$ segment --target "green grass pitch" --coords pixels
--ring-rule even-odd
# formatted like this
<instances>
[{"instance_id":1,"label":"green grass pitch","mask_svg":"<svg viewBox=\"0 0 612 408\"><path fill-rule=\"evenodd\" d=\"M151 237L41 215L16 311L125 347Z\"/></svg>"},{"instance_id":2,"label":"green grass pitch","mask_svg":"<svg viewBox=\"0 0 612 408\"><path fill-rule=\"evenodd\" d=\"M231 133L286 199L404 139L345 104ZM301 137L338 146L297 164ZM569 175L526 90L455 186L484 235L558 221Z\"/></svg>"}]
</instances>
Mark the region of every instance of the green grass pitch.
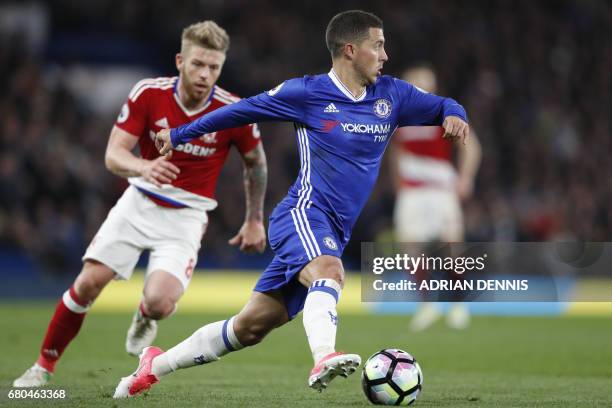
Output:
<instances>
[{"instance_id":1,"label":"green grass pitch","mask_svg":"<svg viewBox=\"0 0 612 408\"><path fill-rule=\"evenodd\" d=\"M439 323L426 333L412 334L407 330L408 316L350 315L340 316L338 340L339 349L361 354L364 359L382 347L398 347L413 353L422 366L424 373L424 389L416 407L612 407L612 322L606 317L475 317L469 330L456 332ZM361 391L359 375L338 379L321 395L306 387L306 378L312 364L300 318L275 331L261 345L226 356L219 362L180 371L165 378L146 395L132 400L115 401L111 397L119 378L133 371L137 363L136 359L127 355L123 348L124 338L131 316L127 313L90 313L80 334L67 350L49 388L67 390L66 400L8 400L9 384L33 362L53 307L49 304L3 303L0 307L1 337L0 406L131 407L320 407L343 406L364 407L369 405ZM223 319L223 315L180 313L161 323L157 344L166 348L185 338L206 322Z\"/></svg>"}]
</instances>

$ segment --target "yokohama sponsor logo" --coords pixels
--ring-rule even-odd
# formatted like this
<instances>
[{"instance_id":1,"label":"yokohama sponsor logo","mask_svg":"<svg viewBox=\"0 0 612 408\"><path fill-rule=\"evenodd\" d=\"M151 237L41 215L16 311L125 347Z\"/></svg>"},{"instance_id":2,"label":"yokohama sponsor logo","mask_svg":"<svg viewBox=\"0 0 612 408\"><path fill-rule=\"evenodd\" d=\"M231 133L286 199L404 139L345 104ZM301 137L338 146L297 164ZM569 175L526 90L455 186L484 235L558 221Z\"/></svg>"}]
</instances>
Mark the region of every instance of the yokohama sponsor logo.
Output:
<instances>
[{"instance_id":1,"label":"yokohama sponsor logo","mask_svg":"<svg viewBox=\"0 0 612 408\"><path fill-rule=\"evenodd\" d=\"M381 134L385 134L390 132L390 123L382 124L368 124L346 123L340 123L343 131L353 133Z\"/></svg>"}]
</instances>

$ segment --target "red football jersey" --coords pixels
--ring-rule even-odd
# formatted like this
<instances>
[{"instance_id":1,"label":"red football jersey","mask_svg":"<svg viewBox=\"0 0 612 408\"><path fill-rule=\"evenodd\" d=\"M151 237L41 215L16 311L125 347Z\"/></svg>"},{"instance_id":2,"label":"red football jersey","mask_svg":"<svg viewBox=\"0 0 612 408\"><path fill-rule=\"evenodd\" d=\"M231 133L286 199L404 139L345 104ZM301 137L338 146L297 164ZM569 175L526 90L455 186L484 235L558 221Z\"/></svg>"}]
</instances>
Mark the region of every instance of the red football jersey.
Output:
<instances>
[{"instance_id":1,"label":"red football jersey","mask_svg":"<svg viewBox=\"0 0 612 408\"><path fill-rule=\"evenodd\" d=\"M394 138L399 150L399 172L403 187L433 187L447 189L454 189L457 175L452 162L452 144L443 138L443 128L436 126L411 126L399 128L396 132Z\"/></svg>"},{"instance_id":2,"label":"red football jersey","mask_svg":"<svg viewBox=\"0 0 612 408\"><path fill-rule=\"evenodd\" d=\"M209 210L216 207L215 192L218 176L233 144L242 154L247 153L260 143L260 135L257 124L253 124L203 135L175 148L170 161L182 171L171 185L164 185L159 188L140 177L129 178L130 183L168 202ZM116 126L138 138L141 156L150 160L159 157L154 141L155 133L164 128L174 128L190 122L209 112L240 100L237 96L215 85L208 101L201 109L191 111L184 107L177 94L178 77L162 77L153 79L145 79L137 83L131 91L116 122Z\"/></svg>"}]
</instances>

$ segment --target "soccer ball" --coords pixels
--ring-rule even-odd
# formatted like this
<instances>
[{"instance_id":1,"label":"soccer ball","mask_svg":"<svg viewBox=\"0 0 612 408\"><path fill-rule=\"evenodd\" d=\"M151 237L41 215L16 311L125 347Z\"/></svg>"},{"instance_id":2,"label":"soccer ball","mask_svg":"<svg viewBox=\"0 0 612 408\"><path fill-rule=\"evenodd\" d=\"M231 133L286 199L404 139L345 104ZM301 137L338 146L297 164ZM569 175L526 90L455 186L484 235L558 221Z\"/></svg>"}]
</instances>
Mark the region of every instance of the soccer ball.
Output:
<instances>
[{"instance_id":1,"label":"soccer ball","mask_svg":"<svg viewBox=\"0 0 612 408\"><path fill-rule=\"evenodd\" d=\"M399 349L384 349L371 356L364 365L362 373L362 387L366 397L375 405L399 405L404 406L412 404L417 398L421 391L423 380L423 375L420 366L410 354Z\"/></svg>"}]
</instances>

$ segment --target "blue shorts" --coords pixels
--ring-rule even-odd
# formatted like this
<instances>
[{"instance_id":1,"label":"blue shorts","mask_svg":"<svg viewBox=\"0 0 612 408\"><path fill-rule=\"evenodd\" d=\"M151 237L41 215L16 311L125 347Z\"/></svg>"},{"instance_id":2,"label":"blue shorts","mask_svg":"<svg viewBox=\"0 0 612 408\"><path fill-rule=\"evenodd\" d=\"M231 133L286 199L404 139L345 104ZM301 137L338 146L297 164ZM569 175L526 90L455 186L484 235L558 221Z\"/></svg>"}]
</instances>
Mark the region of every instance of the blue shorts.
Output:
<instances>
[{"instance_id":1,"label":"blue shorts","mask_svg":"<svg viewBox=\"0 0 612 408\"><path fill-rule=\"evenodd\" d=\"M275 209L270 217L268 235L271 248L275 254L274 258L260 277L253 291L268 292L274 290L281 290L290 320L294 318L303 308L308 289L299 283L297 275L311 260L321 255L328 255L340 258L346 244L340 241L338 234L328 218L322 211L316 208L297 209L280 203Z\"/></svg>"}]
</instances>

